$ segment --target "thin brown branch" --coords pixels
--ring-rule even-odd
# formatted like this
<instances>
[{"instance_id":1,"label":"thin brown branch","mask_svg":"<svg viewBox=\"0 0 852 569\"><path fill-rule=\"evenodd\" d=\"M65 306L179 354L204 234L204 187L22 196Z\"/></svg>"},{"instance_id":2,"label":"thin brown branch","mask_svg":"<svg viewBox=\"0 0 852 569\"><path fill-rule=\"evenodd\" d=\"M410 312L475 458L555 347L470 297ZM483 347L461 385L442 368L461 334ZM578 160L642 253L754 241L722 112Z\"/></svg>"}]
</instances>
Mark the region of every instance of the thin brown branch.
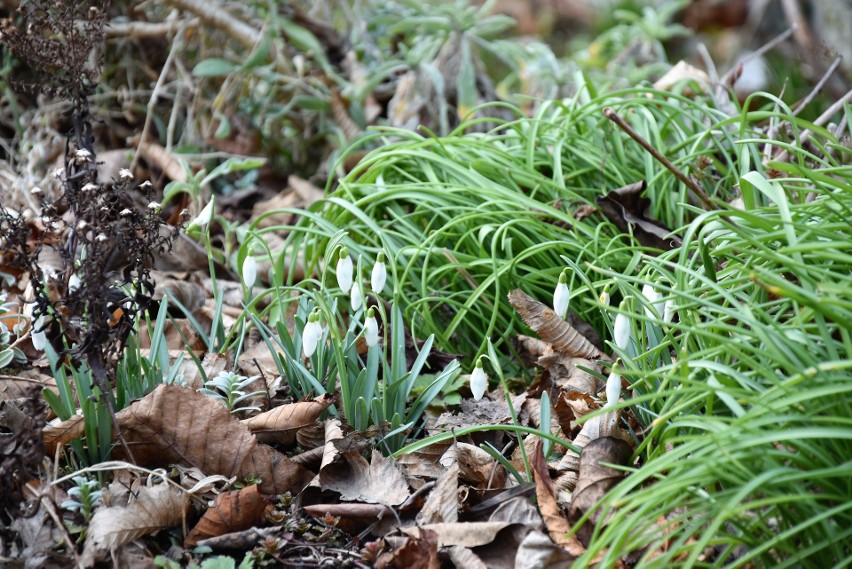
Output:
<instances>
[{"instance_id":1,"label":"thin brown branch","mask_svg":"<svg viewBox=\"0 0 852 569\"><path fill-rule=\"evenodd\" d=\"M705 210L709 211L716 209L711 200L695 180L685 174L655 148L643 137L638 133L617 114L613 109L607 107L603 109L603 114L625 132L638 143L679 180L685 184L695 195L701 202Z\"/></svg>"}]
</instances>

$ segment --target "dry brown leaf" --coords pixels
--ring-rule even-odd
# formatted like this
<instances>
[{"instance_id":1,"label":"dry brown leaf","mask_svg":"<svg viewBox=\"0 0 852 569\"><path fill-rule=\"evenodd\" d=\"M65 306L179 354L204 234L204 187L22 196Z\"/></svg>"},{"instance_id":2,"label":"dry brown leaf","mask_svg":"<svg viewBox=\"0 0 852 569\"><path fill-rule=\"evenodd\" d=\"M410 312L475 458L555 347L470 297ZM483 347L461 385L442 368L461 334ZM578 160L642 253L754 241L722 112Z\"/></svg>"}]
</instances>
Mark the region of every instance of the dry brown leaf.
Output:
<instances>
[{"instance_id":1,"label":"dry brown leaf","mask_svg":"<svg viewBox=\"0 0 852 569\"><path fill-rule=\"evenodd\" d=\"M342 500L357 501L383 504L392 506L402 504L409 496L408 485L402 473L393 462L374 449L369 463L357 452L349 452L339 453L331 464L324 464L319 475L322 488L340 493Z\"/></svg>"},{"instance_id":2,"label":"dry brown leaf","mask_svg":"<svg viewBox=\"0 0 852 569\"><path fill-rule=\"evenodd\" d=\"M392 552L380 555L375 564L376 569L387 569L391 568L406 569L439 569L440 565L437 553L437 537L433 531L424 530L415 537L408 539L404 545Z\"/></svg>"},{"instance_id":3,"label":"dry brown leaf","mask_svg":"<svg viewBox=\"0 0 852 569\"><path fill-rule=\"evenodd\" d=\"M42 432L47 455L51 456L55 455L56 448L69 443L74 440L78 439L84 435L84 429L85 425L83 415L74 415L69 420L61 422L52 426L46 426Z\"/></svg>"},{"instance_id":4,"label":"dry brown leaf","mask_svg":"<svg viewBox=\"0 0 852 569\"><path fill-rule=\"evenodd\" d=\"M696 82L699 84L702 91L706 91L706 85L710 84L711 80L706 72L691 65L682 60L680 60L659 79L653 85L655 89L662 90L671 90L679 83L687 80ZM685 89L683 93L686 96L692 96L696 93L691 89Z\"/></svg>"},{"instance_id":5,"label":"dry brown leaf","mask_svg":"<svg viewBox=\"0 0 852 569\"><path fill-rule=\"evenodd\" d=\"M266 445L258 444L251 451L249 455L240 467L239 476L244 477L251 475L260 477L259 489L263 494L276 495L288 492L295 494L301 491L310 481L314 475L307 469L291 460L285 455Z\"/></svg>"},{"instance_id":6,"label":"dry brown leaf","mask_svg":"<svg viewBox=\"0 0 852 569\"><path fill-rule=\"evenodd\" d=\"M439 462L441 457L453 442L451 441L442 441L444 442L435 443L411 453L404 454L397 459L397 465L401 467L406 476L410 479L415 478L431 478L436 479L444 473L445 469Z\"/></svg>"},{"instance_id":7,"label":"dry brown leaf","mask_svg":"<svg viewBox=\"0 0 852 569\"><path fill-rule=\"evenodd\" d=\"M292 445L295 440L297 431L301 428L314 424L320 414L328 408L334 401L333 396L329 394L323 394L310 401L302 401L277 407L248 419L242 421L258 438L260 442L268 444L278 443L284 445Z\"/></svg>"},{"instance_id":8,"label":"dry brown leaf","mask_svg":"<svg viewBox=\"0 0 852 569\"><path fill-rule=\"evenodd\" d=\"M470 547L475 547L491 543L502 529L515 524L508 522L490 522L447 523L430 524L400 528L402 532L414 537L420 537L423 530L432 531L438 535L438 546L443 547L455 546Z\"/></svg>"},{"instance_id":9,"label":"dry brown leaf","mask_svg":"<svg viewBox=\"0 0 852 569\"><path fill-rule=\"evenodd\" d=\"M540 441L533 456L533 472L536 489L536 494L543 521L553 542L562 547L574 557L578 557L585 552L585 548L576 537L567 535L572 529L567 519L562 515L553 492L553 487L542 450L542 445Z\"/></svg>"},{"instance_id":10,"label":"dry brown leaf","mask_svg":"<svg viewBox=\"0 0 852 569\"><path fill-rule=\"evenodd\" d=\"M561 318L550 308L534 299L519 289L511 290L508 296L509 301L524 321L528 325L538 334L541 339L551 344L556 351L573 357L581 357L589 359L599 359L605 357L603 353L566 321Z\"/></svg>"},{"instance_id":11,"label":"dry brown leaf","mask_svg":"<svg viewBox=\"0 0 852 569\"><path fill-rule=\"evenodd\" d=\"M488 569L488 568L484 561L471 550L468 548L457 546L451 546L446 552L451 561L457 569Z\"/></svg>"},{"instance_id":12,"label":"dry brown leaf","mask_svg":"<svg viewBox=\"0 0 852 569\"><path fill-rule=\"evenodd\" d=\"M87 536L82 559L89 564L95 560L104 560L110 551L141 536L151 534L160 530L182 525L189 504L189 500L185 492L171 484L164 483L151 487L143 486L137 491L135 500L125 506L117 507L103 507L97 510L88 525Z\"/></svg>"},{"instance_id":13,"label":"dry brown leaf","mask_svg":"<svg viewBox=\"0 0 852 569\"><path fill-rule=\"evenodd\" d=\"M259 493L257 485L252 485L241 489L218 495L213 504L205 513L186 538L184 542L184 547L195 547L201 540L247 529L263 522L265 512L270 506L265 497Z\"/></svg>"},{"instance_id":14,"label":"dry brown leaf","mask_svg":"<svg viewBox=\"0 0 852 569\"><path fill-rule=\"evenodd\" d=\"M459 469L459 477L466 482L484 488L504 488L507 476L506 470L490 455L485 451L477 446L466 443L457 443L448 449L440 461L446 468L457 462Z\"/></svg>"},{"instance_id":15,"label":"dry brown leaf","mask_svg":"<svg viewBox=\"0 0 852 569\"><path fill-rule=\"evenodd\" d=\"M425 503L416 517L417 524L422 525L431 523L458 522L458 486L459 470L458 463L453 463L437 481Z\"/></svg>"},{"instance_id":16,"label":"dry brown leaf","mask_svg":"<svg viewBox=\"0 0 852 569\"><path fill-rule=\"evenodd\" d=\"M568 516L568 520L577 521L597 504L606 492L621 480L624 476L624 472L600 465L601 462L622 465L627 465L633 451L630 445L622 439L606 436L587 443L580 456L579 474ZM589 519L578 531L577 536L583 542L588 543L595 525L600 522L601 510L595 510Z\"/></svg>"}]
</instances>

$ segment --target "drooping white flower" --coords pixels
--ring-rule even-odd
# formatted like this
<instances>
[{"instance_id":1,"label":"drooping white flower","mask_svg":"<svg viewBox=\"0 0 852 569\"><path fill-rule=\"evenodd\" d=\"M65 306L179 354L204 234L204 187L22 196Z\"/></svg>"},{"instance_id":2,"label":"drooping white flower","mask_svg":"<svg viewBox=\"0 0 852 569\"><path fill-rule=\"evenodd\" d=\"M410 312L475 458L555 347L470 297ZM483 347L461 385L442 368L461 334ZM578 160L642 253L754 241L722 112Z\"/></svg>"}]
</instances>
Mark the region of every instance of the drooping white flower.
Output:
<instances>
[{"instance_id":1,"label":"drooping white flower","mask_svg":"<svg viewBox=\"0 0 852 569\"><path fill-rule=\"evenodd\" d=\"M189 225L186 230L189 230L194 227L204 228L212 221L214 210L214 204L215 198L211 196L211 199L196 217Z\"/></svg>"},{"instance_id":2,"label":"drooping white flower","mask_svg":"<svg viewBox=\"0 0 852 569\"><path fill-rule=\"evenodd\" d=\"M603 306L608 307L610 304L611 298L607 288L605 288L603 292L599 295L599 300Z\"/></svg>"},{"instance_id":3,"label":"drooping white flower","mask_svg":"<svg viewBox=\"0 0 852 569\"><path fill-rule=\"evenodd\" d=\"M31 333L31 342L35 350L43 351L47 342L45 333L43 329L44 323L44 316L42 315L37 318L32 324Z\"/></svg>"},{"instance_id":4,"label":"drooping white flower","mask_svg":"<svg viewBox=\"0 0 852 569\"><path fill-rule=\"evenodd\" d=\"M475 401L479 401L483 397L488 385L488 377L483 368L482 360L480 357L477 361L474 369L470 376L470 388Z\"/></svg>"},{"instance_id":5,"label":"drooping white flower","mask_svg":"<svg viewBox=\"0 0 852 569\"><path fill-rule=\"evenodd\" d=\"M373 267L371 275L371 289L376 294L380 294L385 287L387 276L387 272L384 260L384 251L379 251L376 262Z\"/></svg>"},{"instance_id":6,"label":"drooping white flower","mask_svg":"<svg viewBox=\"0 0 852 569\"><path fill-rule=\"evenodd\" d=\"M309 316L308 321L303 329L302 336L303 350L305 357L310 358L316 350L318 343L323 331L319 321L320 317L318 312L314 311Z\"/></svg>"},{"instance_id":7,"label":"drooping white flower","mask_svg":"<svg viewBox=\"0 0 852 569\"><path fill-rule=\"evenodd\" d=\"M352 312L355 312L360 309L363 303L363 296L361 291L361 287L360 283L357 283L352 286L350 296L350 304Z\"/></svg>"},{"instance_id":8,"label":"drooping white flower","mask_svg":"<svg viewBox=\"0 0 852 569\"><path fill-rule=\"evenodd\" d=\"M650 318L655 318L654 312L650 308L648 305L652 305L658 316L662 314L663 306L662 295L658 293L654 287L649 284L644 284L642 291L642 296L646 299L647 304L644 308L646 315Z\"/></svg>"},{"instance_id":9,"label":"drooping white flower","mask_svg":"<svg viewBox=\"0 0 852 569\"><path fill-rule=\"evenodd\" d=\"M375 317L374 309L371 306L368 310L366 315L364 333L366 343L369 348L378 344L378 328L377 321Z\"/></svg>"},{"instance_id":10,"label":"drooping white flower","mask_svg":"<svg viewBox=\"0 0 852 569\"><path fill-rule=\"evenodd\" d=\"M336 275L338 284L341 290L345 293L348 293L353 283L353 270L354 272L353 262L346 247L342 247L339 252L336 268Z\"/></svg>"},{"instance_id":11,"label":"drooping white flower","mask_svg":"<svg viewBox=\"0 0 852 569\"><path fill-rule=\"evenodd\" d=\"M606 402L605 407L611 407L616 405L621 393L621 376L613 370L609 376L606 383Z\"/></svg>"},{"instance_id":12,"label":"drooping white flower","mask_svg":"<svg viewBox=\"0 0 852 569\"><path fill-rule=\"evenodd\" d=\"M567 313L570 296L570 292L567 285L567 271L563 271L559 277L557 286L554 292L553 303L554 310L560 318L564 319Z\"/></svg>"},{"instance_id":13,"label":"drooping white flower","mask_svg":"<svg viewBox=\"0 0 852 569\"><path fill-rule=\"evenodd\" d=\"M663 321L666 323L670 323L673 321L675 309L676 307L673 299L669 299L665 301L663 312Z\"/></svg>"},{"instance_id":14,"label":"drooping white flower","mask_svg":"<svg viewBox=\"0 0 852 569\"><path fill-rule=\"evenodd\" d=\"M243 282L247 288L251 288L255 284L257 275L257 262L253 255L247 255L244 260L242 266L242 278Z\"/></svg>"},{"instance_id":15,"label":"drooping white flower","mask_svg":"<svg viewBox=\"0 0 852 569\"><path fill-rule=\"evenodd\" d=\"M619 312L616 316L613 328L613 335L616 346L621 350L625 350L629 344L631 333L630 321L627 315ZM623 301L620 306L620 309L625 311L628 310L627 301Z\"/></svg>"}]
</instances>

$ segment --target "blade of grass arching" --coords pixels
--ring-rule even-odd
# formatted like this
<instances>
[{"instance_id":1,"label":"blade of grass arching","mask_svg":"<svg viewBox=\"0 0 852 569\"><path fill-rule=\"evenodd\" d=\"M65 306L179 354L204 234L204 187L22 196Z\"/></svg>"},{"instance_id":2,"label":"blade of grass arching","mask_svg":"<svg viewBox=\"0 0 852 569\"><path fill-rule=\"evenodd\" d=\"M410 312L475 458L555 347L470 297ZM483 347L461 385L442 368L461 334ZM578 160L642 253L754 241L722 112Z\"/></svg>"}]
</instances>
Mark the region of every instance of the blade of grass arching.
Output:
<instances>
[{"instance_id":1,"label":"blade of grass arching","mask_svg":"<svg viewBox=\"0 0 852 569\"><path fill-rule=\"evenodd\" d=\"M523 485L526 482L521 475L507 459L503 456L501 452L489 442L486 442L479 446L483 450L493 458L508 472L513 476L519 485Z\"/></svg>"}]
</instances>

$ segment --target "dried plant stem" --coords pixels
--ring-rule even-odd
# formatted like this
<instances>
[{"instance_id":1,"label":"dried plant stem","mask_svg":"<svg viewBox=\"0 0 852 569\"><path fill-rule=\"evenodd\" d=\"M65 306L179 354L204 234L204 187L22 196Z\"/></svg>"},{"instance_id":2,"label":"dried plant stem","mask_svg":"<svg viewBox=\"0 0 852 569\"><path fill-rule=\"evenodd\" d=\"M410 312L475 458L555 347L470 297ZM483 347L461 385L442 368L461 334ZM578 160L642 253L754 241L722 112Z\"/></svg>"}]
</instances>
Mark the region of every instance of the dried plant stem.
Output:
<instances>
[{"instance_id":1,"label":"dried plant stem","mask_svg":"<svg viewBox=\"0 0 852 569\"><path fill-rule=\"evenodd\" d=\"M654 157L658 161L691 190L701 202L705 210L709 211L716 209L711 200L695 180L685 174L680 170L628 124L610 107L603 108L603 114L617 125Z\"/></svg>"}]
</instances>

